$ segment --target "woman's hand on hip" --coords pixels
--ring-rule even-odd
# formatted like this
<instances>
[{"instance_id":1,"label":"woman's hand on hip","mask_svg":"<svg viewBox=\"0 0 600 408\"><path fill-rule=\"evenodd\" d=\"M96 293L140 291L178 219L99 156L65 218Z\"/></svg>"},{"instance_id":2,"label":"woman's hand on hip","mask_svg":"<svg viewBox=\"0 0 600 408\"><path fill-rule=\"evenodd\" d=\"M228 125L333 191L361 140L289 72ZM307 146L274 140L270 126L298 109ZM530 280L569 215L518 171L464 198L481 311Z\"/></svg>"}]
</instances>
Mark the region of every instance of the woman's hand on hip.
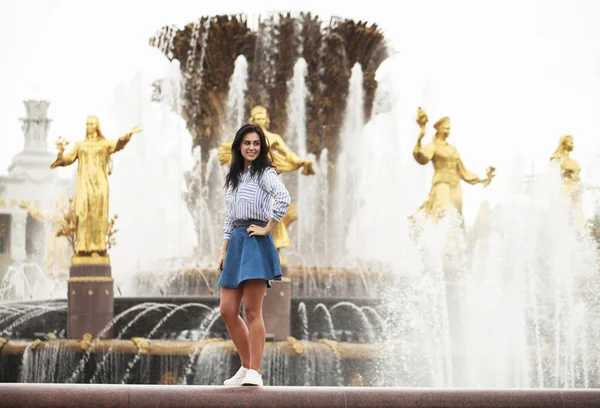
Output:
<instances>
[{"instance_id":1,"label":"woman's hand on hip","mask_svg":"<svg viewBox=\"0 0 600 408\"><path fill-rule=\"evenodd\" d=\"M246 230L250 237L255 236L265 236L267 235L271 232L265 228L252 224Z\"/></svg>"}]
</instances>

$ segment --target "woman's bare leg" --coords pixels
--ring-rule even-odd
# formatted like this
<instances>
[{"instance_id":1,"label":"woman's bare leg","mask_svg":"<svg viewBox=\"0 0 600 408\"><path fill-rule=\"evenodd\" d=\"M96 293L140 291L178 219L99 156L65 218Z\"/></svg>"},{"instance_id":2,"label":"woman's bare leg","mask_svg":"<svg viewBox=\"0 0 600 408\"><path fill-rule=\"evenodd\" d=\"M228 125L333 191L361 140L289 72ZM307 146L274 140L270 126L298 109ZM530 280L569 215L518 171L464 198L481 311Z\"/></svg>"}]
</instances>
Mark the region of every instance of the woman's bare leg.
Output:
<instances>
[{"instance_id":1,"label":"woman's bare leg","mask_svg":"<svg viewBox=\"0 0 600 408\"><path fill-rule=\"evenodd\" d=\"M248 322L249 344L249 353L250 355L249 368L260 372L260 367L264 351L266 332L262 314L262 305L266 290L266 285L265 280L259 279L252 279L244 282L243 291L243 300L246 317Z\"/></svg>"},{"instance_id":2,"label":"woman's bare leg","mask_svg":"<svg viewBox=\"0 0 600 408\"><path fill-rule=\"evenodd\" d=\"M228 332L239 354L242 366L246 368L250 367L249 330L242 318L239 315L240 307L244 293L244 282L237 288L231 288L221 287L220 308L220 314L225 323Z\"/></svg>"}]
</instances>

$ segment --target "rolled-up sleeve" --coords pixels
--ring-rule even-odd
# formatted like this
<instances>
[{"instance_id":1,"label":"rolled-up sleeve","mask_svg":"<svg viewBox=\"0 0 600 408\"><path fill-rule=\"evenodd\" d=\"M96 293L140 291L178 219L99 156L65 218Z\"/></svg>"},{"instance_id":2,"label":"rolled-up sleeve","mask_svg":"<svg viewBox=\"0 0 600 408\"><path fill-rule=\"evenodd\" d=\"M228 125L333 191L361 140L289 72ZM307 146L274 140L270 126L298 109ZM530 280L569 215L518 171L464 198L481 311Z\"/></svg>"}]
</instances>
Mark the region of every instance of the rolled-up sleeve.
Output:
<instances>
[{"instance_id":1,"label":"rolled-up sleeve","mask_svg":"<svg viewBox=\"0 0 600 408\"><path fill-rule=\"evenodd\" d=\"M274 168L270 167L265 170L261 179L261 185L264 190L267 191L274 201L271 213L271 218L278 223L285 215L290 205L291 201L290 195L284 184L280 180Z\"/></svg>"},{"instance_id":2,"label":"rolled-up sleeve","mask_svg":"<svg viewBox=\"0 0 600 408\"><path fill-rule=\"evenodd\" d=\"M223 240L230 240L233 228L233 221L232 206L230 202L233 199L232 194L231 187L229 187L226 194L226 213L223 230Z\"/></svg>"}]
</instances>

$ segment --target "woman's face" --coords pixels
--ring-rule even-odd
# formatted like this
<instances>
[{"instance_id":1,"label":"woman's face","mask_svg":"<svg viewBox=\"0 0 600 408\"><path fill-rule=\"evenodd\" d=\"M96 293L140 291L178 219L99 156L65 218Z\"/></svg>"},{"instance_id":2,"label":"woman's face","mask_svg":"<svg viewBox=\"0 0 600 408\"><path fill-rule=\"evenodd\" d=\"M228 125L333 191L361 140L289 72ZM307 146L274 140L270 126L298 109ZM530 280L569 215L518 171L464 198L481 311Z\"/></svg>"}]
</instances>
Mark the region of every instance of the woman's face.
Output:
<instances>
[{"instance_id":1,"label":"woman's face","mask_svg":"<svg viewBox=\"0 0 600 408\"><path fill-rule=\"evenodd\" d=\"M245 161L251 163L260 155L261 145L259 135L255 132L251 132L244 135L240 148L241 154Z\"/></svg>"}]
</instances>

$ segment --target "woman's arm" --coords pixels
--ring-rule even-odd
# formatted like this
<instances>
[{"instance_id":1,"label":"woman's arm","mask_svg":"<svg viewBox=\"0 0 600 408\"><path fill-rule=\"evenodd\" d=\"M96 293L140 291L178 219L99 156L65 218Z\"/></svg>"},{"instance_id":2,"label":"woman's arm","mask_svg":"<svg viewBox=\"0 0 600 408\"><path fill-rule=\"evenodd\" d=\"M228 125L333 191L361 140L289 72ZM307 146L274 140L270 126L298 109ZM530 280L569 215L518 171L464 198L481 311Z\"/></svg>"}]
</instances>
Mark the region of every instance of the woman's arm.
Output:
<instances>
[{"instance_id":1,"label":"woman's arm","mask_svg":"<svg viewBox=\"0 0 600 408\"><path fill-rule=\"evenodd\" d=\"M233 229L233 220L234 222L232 211L232 206L229 205L232 198L232 190L230 186L226 193L226 207L227 209L224 223L223 232L223 239L228 242L230 240ZM224 247L225 251L227 248L225 245Z\"/></svg>"},{"instance_id":2,"label":"woman's arm","mask_svg":"<svg viewBox=\"0 0 600 408\"><path fill-rule=\"evenodd\" d=\"M291 198L287 189L278 176L274 168L270 167L265 170L260 181L262 188L267 191L274 201L271 217L277 224L284 217L291 203Z\"/></svg>"},{"instance_id":3,"label":"woman's arm","mask_svg":"<svg viewBox=\"0 0 600 408\"><path fill-rule=\"evenodd\" d=\"M285 215L291 203L291 198L289 193L285 186L280 180L274 168L270 167L265 170L260 180L260 184L263 189L267 191L274 201L272 208L272 213L266 227L262 228L252 224L247 230L250 236L262 236L267 235L273 231L277 225Z\"/></svg>"},{"instance_id":4,"label":"woman's arm","mask_svg":"<svg viewBox=\"0 0 600 408\"><path fill-rule=\"evenodd\" d=\"M233 228L233 217L229 203L231 199L231 188L228 188L226 195L226 202L227 210L224 223L223 232L223 240L222 249L219 255L218 262L218 267L219 271L223 271L224 261L228 247L230 241Z\"/></svg>"},{"instance_id":5,"label":"woman's arm","mask_svg":"<svg viewBox=\"0 0 600 408\"><path fill-rule=\"evenodd\" d=\"M218 262L217 261L219 273L223 270L225 257L226 257L226 254L230 240L228 239L224 239L222 249L219 255Z\"/></svg>"}]
</instances>

